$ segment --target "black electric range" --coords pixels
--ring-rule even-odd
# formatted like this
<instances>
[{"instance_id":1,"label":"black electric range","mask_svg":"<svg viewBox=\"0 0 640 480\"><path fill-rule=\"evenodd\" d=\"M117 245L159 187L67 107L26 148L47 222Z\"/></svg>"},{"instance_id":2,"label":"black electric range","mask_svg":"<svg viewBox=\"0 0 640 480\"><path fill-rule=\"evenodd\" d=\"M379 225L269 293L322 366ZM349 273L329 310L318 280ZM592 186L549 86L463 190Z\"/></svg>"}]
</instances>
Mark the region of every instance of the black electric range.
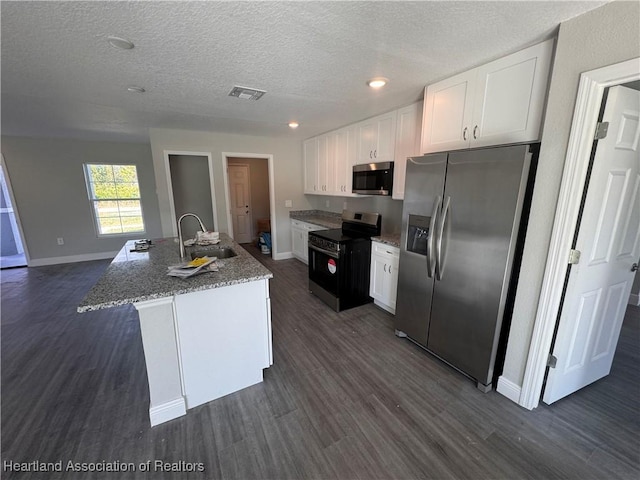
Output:
<instances>
[{"instance_id":1,"label":"black electric range","mask_svg":"<svg viewBox=\"0 0 640 480\"><path fill-rule=\"evenodd\" d=\"M373 301L369 295L371 243L371 237L381 235L381 216L377 213L352 212L344 210L342 216L342 227L338 229L322 230L309 232L309 290L337 312Z\"/></svg>"}]
</instances>

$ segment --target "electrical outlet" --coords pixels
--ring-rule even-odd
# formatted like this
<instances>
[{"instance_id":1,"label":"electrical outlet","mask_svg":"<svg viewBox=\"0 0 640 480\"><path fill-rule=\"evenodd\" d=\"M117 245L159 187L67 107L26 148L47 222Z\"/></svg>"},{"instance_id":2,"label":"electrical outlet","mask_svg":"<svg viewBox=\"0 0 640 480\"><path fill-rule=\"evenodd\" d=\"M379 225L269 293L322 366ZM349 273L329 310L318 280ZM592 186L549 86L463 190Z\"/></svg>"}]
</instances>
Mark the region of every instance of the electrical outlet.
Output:
<instances>
[{"instance_id":1,"label":"electrical outlet","mask_svg":"<svg viewBox=\"0 0 640 480\"><path fill-rule=\"evenodd\" d=\"M57 240L57 245L64 245L64 239L62 237L58 237Z\"/></svg>"},{"instance_id":2,"label":"electrical outlet","mask_svg":"<svg viewBox=\"0 0 640 480\"><path fill-rule=\"evenodd\" d=\"M292 208L292 200L285 200L285 208Z\"/></svg>"},{"instance_id":3,"label":"electrical outlet","mask_svg":"<svg viewBox=\"0 0 640 480\"><path fill-rule=\"evenodd\" d=\"M343 204L343 210L347 210L348 206L347 208L347 201L344 201Z\"/></svg>"},{"instance_id":4,"label":"electrical outlet","mask_svg":"<svg viewBox=\"0 0 640 480\"><path fill-rule=\"evenodd\" d=\"M325 205L328 209L330 206L330 200L326 200Z\"/></svg>"}]
</instances>

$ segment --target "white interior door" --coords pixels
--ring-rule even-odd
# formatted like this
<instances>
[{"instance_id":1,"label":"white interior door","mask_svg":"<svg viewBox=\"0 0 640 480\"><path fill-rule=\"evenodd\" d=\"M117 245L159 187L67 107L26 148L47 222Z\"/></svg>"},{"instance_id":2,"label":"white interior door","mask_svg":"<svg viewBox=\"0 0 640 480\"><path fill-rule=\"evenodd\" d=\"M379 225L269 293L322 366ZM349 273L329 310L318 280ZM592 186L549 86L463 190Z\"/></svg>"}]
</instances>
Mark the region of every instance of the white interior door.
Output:
<instances>
[{"instance_id":1,"label":"white interior door","mask_svg":"<svg viewBox=\"0 0 640 480\"><path fill-rule=\"evenodd\" d=\"M233 225L234 239L239 243L250 243L252 240L252 225L251 216L249 165L228 165L230 200L231 198L231 213Z\"/></svg>"},{"instance_id":2,"label":"white interior door","mask_svg":"<svg viewBox=\"0 0 640 480\"><path fill-rule=\"evenodd\" d=\"M638 144L640 137L640 92L619 86L610 88L603 120L610 123L607 138L598 141L575 248L581 252L580 262L571 268L558 328L553 354L557 359L556 368L550 368L542 400L548 405L607 375L610 370L635 273L633 268L640 256L640 185Z\"/></svg>"}]
</instances>

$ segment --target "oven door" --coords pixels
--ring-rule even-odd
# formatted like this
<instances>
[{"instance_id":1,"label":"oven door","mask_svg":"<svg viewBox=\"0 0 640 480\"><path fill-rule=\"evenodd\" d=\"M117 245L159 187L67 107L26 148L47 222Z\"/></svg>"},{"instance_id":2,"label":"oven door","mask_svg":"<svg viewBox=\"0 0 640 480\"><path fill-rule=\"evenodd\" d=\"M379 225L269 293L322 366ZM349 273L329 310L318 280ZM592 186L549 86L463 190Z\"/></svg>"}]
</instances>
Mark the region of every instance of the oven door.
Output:
<instances>
[{"instance_id":1,"label":"oven door","mask_svg":"<svg viewBox=\"0 0 640 480\"><path fill-rule=\"evenodd\" d=\"M340 279L343 273L342 270L340 254L335 252L331 252L314 245L309 245L308 251L309 255L309 280L332 296L337 298L339 295L339 290L341 282Z\"/></svg>"}]
</instances>

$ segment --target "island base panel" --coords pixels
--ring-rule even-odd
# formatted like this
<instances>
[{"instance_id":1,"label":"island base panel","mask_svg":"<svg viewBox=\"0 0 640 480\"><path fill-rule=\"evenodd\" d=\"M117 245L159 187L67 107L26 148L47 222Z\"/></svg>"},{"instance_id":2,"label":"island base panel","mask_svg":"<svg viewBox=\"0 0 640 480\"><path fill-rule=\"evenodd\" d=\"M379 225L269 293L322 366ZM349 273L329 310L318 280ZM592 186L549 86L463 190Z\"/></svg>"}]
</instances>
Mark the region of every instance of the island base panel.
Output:
<instances>
[{"instance_id":1,"label":"island base panel","mask_svg":"<svg viewBox=\"0 0 640 480\"><path fill-rule=\"evenodd\" d=\"M150 394L150 417L151 427L186 414L186 407L180 371L180 363L174 316L173 297L163 299L146 301L133 304L138 309Z\"/></svg>"},{"instance_id":2,"label":"island base panel","mask_svg":"<svg viewBox=\"0 0 640 480\"><path fill-rule=\"evenodd\" d=\"M271 365L271 335L268 290L268 279L175 296L175 307L187 409L192 408L263 381L263 369Z\"/></svg>"}]
</instances>

